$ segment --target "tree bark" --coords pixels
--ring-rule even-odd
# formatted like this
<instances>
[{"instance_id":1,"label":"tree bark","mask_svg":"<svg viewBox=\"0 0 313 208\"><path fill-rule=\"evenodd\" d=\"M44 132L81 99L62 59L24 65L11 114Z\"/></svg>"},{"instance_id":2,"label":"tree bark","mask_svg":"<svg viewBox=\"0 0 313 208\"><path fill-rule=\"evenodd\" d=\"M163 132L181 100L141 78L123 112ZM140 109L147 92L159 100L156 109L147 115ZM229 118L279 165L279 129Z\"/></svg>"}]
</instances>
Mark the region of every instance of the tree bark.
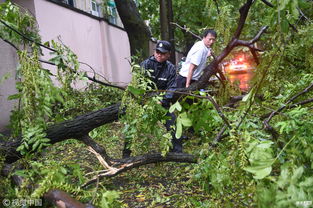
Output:
<instances>
[{"instance_id":1,"label":"tree bark","mask_svg":"<svg viewBox=\"0 0 313 208\"><path fill-rule=\"evenodd\" d=\"M118 119L119 114L125 113L119 109L120 103L113 105L103 109L85 114L77 117L71 120L66 121L49 127L46 132L47 134L46 138L50 139L50 145L68 139L74 138L72 139L78 139L86 135L92 130L107 123L110 123ZM16 151L17 147L21 144L23 138L12 139L14 140L4 141L0 141L0 153L3 153L5 156L5 163L12 163L16 161L22 157L20 153Z\"/></svg>"},{"instance_id":2,"label":"tree bark","mask_svg":"<svg viewBox=\"0 0 313 208\"><path fill-rule=\"evenodd\" d=\"M140 15L136 5L134 1L132 0L115 0L118 12L128 36L130 44L131 50L131 56L138 55L138 52L141 58L145 58L149 56L149 41L151 37L151 36L150 32L148 28L145 24Z\"/></svg>"},{"instance_id":3,"label":"tree bark","mask_svg":"<svg viewBox=\"0 0 313 208\"><path fill-rule=\"evenodd\" d=\"M173 153L169 152L166 156L163 156L159 153L153 153L137 156L124 159L115 160L109 168L102 171L97 172L96 176L93 177L93 178L83 185L83 187L85 187L89 185L94 183L101 178L108 177L112 177L117 175L128 170L144 165L153 163L162 162L178 162L191 163L195 163L197 162L197 158L192 155L183 153Z\"/></svg>"},{"instance_id":4,"label":"tree bark","mask_svg":"<svg viewBox=\"0 0 313 208\"><path fill-rule=\"evenodd\" d=\"M65 192L61 190L55 189L51 189L53 190L49 190L45 195L44 193L44 199L51 204L59 208L95 208L93 205L89 204L84 204L71 197L70 195Z\"/></svg>"},{"instance_id":5,"label":"tree bark","mask_svg":"<svg viewBox=\"0 0 313 208\"><path fill-rule=\"evenodd\" d=\"M174 65L176 64L175 49L174 29L174 26L170 23L173 22L173 17L172 0L159 0L160 8L160 20L161 38L162 40L166 40L170 42L172 46L172 54L170 58L170 60Z\"/></svg>"}]
</instances>

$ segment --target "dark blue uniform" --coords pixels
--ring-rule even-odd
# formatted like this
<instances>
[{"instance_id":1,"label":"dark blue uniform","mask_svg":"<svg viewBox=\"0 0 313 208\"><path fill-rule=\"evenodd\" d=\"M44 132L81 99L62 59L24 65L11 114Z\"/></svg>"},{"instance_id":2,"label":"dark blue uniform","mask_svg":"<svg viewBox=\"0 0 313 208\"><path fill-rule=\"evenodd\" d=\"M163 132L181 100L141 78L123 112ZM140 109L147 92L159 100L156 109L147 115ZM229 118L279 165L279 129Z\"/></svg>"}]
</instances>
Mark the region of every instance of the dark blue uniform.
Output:
<instances>
[{"instance_id":1,"label":"dark blue uniform","mask_svg":"<svg viewBox=\"0 0 313 208\"><path fill-rule=\"evenodd\" d=\"M156 85L159 90L174 90L176 87L176 71L175 67L171 62L167 61L161 63L156 60L154 56L150 56L150 57L141 63L141 67L145 69L145 70L149 70L151 79ZM161 103L165 106L169 106L169 102L172 97L173 97L173 93L166 93Z\"/></svg>"}]
</instances>

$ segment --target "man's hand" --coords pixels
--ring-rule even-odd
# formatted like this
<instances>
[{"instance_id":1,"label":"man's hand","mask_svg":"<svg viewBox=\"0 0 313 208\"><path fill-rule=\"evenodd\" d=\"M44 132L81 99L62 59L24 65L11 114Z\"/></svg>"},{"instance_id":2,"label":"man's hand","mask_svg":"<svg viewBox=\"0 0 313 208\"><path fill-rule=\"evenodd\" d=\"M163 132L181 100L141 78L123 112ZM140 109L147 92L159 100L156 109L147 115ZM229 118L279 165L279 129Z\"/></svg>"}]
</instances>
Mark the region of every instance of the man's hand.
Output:
<instances>
[{"instance_id":1,"label":"man's hand","mask_svg":"<svg viewBox=\"0 0 313 208\"><path fill-rule=\"evenodd\" d=\"M194 70L197 68L197 65L190 63L190 65L187 77L186 78L186 87L187 89L190 85L192 78Z\"/></svg>"},{"instance_id":2,"label":"man's hand","mask_svg":"<svg viewBox=\"0 0 313 208\"><path fill-rule=\"evenodd\" d=\"M215 57L214 53L211 47L208 53L208 57L212 56L214 59Z\"/></svg>"}]
</instances>

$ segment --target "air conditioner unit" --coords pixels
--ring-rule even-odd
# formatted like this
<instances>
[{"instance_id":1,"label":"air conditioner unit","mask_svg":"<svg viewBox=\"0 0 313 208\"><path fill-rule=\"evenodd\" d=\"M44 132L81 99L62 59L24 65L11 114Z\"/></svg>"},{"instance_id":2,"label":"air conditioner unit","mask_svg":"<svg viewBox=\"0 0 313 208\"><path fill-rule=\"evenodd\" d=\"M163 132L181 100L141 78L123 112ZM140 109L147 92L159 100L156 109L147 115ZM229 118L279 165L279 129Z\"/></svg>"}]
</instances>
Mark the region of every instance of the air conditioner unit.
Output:
<instances>
[{"instance_id":1,"label":"air conditioner unit","mask_svg":"<svg viewBox=\"0 0 313 208\"><path fill-rule=\"evenodd\" d=\"M91 13L92 15L100 17L98 16L100 16L98 11L96 11L92 10Z\"/></svg>"}]
</instances>

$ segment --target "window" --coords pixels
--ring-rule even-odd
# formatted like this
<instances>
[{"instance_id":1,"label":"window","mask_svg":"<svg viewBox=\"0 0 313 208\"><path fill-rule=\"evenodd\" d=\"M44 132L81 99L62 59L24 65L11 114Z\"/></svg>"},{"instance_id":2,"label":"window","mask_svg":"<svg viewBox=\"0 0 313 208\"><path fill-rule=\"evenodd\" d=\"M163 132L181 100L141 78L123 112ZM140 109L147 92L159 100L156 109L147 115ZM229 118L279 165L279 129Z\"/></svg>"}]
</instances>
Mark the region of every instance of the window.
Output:
<instances>
[{"instance_id":1,"label":"window","mask_svg":"<svg viewBox=\"0 0 313 208\"><path fill-rule=\"evenodd\" d=\"M117 15L116 6L114 0L109 0L107 6L108 21L113 24L117 24Z\"/></svg>"},{"instance_id":2,"label":"window","mask_svg":"<svg viewBox=\"0 0 313 208\"><path fill-rule=\"evenodd\" d=\"M67 3L72 6L74 7L75 5L74 4L74 0L67 0Z\"/></svg>"},{"instance_id":3,"label":"window","mask_svg":"<svg viewBox=\"0 0 313 208\"><path fill-rule=\"evenodd\" d=\"M75 0L61 0L61 2L62 2L69 5L73 7L75 7Z\"/></svg>"},{"instance_id":4,"label":"window","mask_svg":"<svg viewBox=\"0 0 313 208\"><path fill-rule=\"evenodd\" d=\"M98 4L94 1L92 1L91 4L91 11L92 15L97 16L99 17L100 15L100 5Z\"/></svg>"}]
</instances>

